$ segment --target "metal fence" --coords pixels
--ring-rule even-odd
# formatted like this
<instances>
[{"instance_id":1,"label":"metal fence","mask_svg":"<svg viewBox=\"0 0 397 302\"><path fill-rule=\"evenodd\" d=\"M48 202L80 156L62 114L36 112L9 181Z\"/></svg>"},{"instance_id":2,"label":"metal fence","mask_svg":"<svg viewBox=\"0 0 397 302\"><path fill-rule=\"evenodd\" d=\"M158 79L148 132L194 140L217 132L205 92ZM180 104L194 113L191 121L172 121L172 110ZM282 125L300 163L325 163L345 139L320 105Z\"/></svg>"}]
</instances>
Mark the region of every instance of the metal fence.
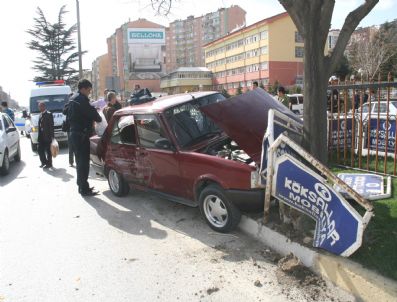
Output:
<instances>
[{"instance_id":1,"label":"metal fence","mask_svg":"<svg viewBox=\"0 0 397 302\"><path fill-rule=\"evenodd\" d=\"M396 142L397 126L396 120L397 110L397 82L392 82L389 76L389 81L385 82L380 81L365 83L346 82L328 87L328 146L330 161L340 165L397 176L397 146Z\"/></svg>"}]
</instances>

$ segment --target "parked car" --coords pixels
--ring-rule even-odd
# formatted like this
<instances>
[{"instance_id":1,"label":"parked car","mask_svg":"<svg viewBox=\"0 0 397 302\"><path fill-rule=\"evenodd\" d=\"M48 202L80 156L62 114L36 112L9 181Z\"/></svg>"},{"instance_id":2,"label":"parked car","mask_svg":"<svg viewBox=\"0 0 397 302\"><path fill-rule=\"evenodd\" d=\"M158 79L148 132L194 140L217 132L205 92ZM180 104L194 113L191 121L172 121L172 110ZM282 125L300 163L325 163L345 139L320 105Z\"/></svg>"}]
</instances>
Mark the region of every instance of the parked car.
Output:
<instances>
[{"instance_id":1,"label":"parked car","mask_svg":"<svg viewBox=\"0 0 397 302\"><path fill-rule=\"evenodd\" d=\"M7 114L0 113L0 174L5 175L9 173L10 163L11 159L13 159L17 162L19 162L21 158L21 152L19 140L19 136L18 131L14 123Z\"/></svg>"},{"instance_id":2,"label":"parked car","mask_svg":"<svg viewBox=\"0 0 397 302\"><path fill-rule=\"evenodd\" d=\"M241 211L263 211L264 191L260 183L259 170L261 160L262 142L267 123L267 113L270 108L276 108L297 120L294 114L264 91L258 89L229 99L217 92L199 92L162 97L152 102L124 108L116 112L110 121L102 137L97 136L91 137L91 159L93 167L107 177L110 189L117 196L127 195L130 187L155 193L174 201L191 206L199 206L202 214L210 227L218 232L227 232L236 227L240 220Z\"/></svg>"},{"instance_id":3,"label":"parked car","mask_svg":"<svg viewBox=\"0 0 397 302\"><path fill-rule=\"evenodd\" d=\"M303 100L304 102L303 94L287 94L288 98L289 96L291 106L291 110L296 114L299 115L303 115Z\"/></svg>"},{"instance_id":4,"label":"parked car","mask_svg":"<svg viewBox=\"0 0 397 302\"><path fill-rule=\"evenodd\" d=\"M371 109L369 109L369 104L368 102L362 105L362 109L363 119L364 121L369 116L369 112L371 112L371 118L376 118L378 115L378 111L381 118L382 117L386 117L388 109L387 102L388 101L382 100L381 100L378 105L378 101L375 101L371 102ZM397 113L397 99L393 99L389 101L389 116L396 117ZM359 107L355 112L355 113L358 117L361 113L361 107Z\"/></svg>"}]
</instances>

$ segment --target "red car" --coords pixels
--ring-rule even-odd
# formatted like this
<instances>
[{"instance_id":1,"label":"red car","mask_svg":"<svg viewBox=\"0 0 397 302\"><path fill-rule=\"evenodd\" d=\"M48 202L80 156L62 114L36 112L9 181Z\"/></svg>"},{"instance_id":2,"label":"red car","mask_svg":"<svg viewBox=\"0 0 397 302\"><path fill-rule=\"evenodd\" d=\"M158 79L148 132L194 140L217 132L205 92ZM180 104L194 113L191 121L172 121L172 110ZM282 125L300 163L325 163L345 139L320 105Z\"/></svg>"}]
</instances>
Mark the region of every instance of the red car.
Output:
<instances>
[{"instance_id":1,"label":"red car","mask_svg":"<svg viewBox=\"0 0 397 302\"><path fill-rule=\"evenodd\" d=\"M227 232L236 227L240 220L241 211L253 210L258 211L263 210L264 191L261 185L258 171L261 158L262 141L267 123L267 111L270 107L265 104L269 101L273 106L276 101L266 92L254 92L227 100L222 94L215 92L200 92L167 96L145 104L124 108L115 113L102 137L97 136L91 137L91 155L92 165L106 176L111 190L117 196L127 195L130 188L153 192L168 199L190 206L199 206L204 218L211 228L220 232Z\"/></svg>"}]
</instances>

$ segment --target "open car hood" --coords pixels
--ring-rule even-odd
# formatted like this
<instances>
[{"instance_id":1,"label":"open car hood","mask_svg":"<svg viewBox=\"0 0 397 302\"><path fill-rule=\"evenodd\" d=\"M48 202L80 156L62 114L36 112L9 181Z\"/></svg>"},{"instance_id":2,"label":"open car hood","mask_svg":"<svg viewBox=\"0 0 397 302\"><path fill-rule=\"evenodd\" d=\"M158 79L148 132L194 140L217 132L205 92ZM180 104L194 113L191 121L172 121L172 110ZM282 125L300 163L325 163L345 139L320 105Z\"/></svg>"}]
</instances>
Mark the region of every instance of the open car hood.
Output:
<instances>
[{"instance_id":1,"label":"open car hood","mask_svg":"<svg viewBox=\"0 0 397 302\"><path fill-rule=\"evenodd\" d=\"M232 139L259 165L261 161L262 141L268 125L268 111L272 109L276 110L301 123L302 121L291 111L280 102L276 100L264 90L259 88L249 92L215 103L201 107L200 110L208 116Z\"/></svg>"}]
</instances>

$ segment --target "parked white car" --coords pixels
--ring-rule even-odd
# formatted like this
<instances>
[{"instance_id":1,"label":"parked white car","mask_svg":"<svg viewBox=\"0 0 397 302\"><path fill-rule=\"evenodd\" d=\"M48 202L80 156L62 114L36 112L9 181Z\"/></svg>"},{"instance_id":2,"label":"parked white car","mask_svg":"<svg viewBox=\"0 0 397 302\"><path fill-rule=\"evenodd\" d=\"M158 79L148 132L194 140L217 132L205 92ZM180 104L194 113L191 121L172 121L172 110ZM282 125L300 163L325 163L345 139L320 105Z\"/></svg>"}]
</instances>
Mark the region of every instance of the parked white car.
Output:
<instances>
[{"instance_id":1,"label":"parked white car","mask_svg":"<svg viewBox=\"0 0 397 302\"><path fill-rule=\"evenodd\" d=\"M303 94L287 94L288 98L289 97L291 105L291 111L298 115L303 115L303 103L304 99Z\"/></svg>"},{"instance_id":2,"label":"parked white car","mask_svg":"<svg viewBox=\"0 0 397 302\"><path fill-rule=\"evenodd\" d=\"M378 106L378 101L375 101L371 102L371 111L369 108L369 104L368 102L362 105L363 120L367 119L367 118L369 114L369 110L371 113L371 118L377 118L377 116L379 111L380 117L385 117L387 114L387 101L380 101ZM389 101L389 117L396 117L397 113L397 100L394 99ZM361 107L355 111L356 116L361 114Z\"/></svg>"},{"instance_id":3,"label":"parked white car","mask_svg":"<svg viewBox=\"0 0 397 302\"><path fill-rule=\"evenodd\" d=\"M15 125L8 115L4 114L5 113L0 113L0 174L4 175L8 174L10 166L10 160L13 159L17 162L19 162L21 158L21 153L18 130Z\"/></svg>"}]
</instances>

